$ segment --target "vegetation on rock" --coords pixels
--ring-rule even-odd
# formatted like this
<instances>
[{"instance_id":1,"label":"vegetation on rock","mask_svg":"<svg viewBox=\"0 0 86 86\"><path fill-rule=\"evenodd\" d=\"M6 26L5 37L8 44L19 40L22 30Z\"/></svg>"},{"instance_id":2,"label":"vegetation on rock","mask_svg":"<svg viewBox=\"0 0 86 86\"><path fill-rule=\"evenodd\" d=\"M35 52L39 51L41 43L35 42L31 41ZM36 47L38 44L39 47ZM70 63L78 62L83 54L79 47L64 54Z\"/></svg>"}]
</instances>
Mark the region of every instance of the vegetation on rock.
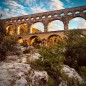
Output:
<instances>
[{"instance_id":1,"label":"vegetation on rock","mask_svg":"<svg viewBox=\"0 0 86 86\"><path fill-rule=\"evenodd\" d=\"M47 71L48 75L51 77L51 81L53 78L54 82L53 83L57 86L60 81L59 77L60 75L60 70L59 72L61 65L61 63L62 65L65 59L62 53L63 53L63 49L62 51L59 45L53 45L55 46L48 47L44 47L40 48L40 50L39 51L42 57L34 62L34 63L31 64L33 68L40 70L44 70ZM61 42L61 47L64 47L62 44Z\"/></svg>"},{"instance_id":2,"label":"vegetation on rock","mask_svg":"<svg viewBox=\"0 0 86 86\"><path fill-rule=\"evenodd\" d=\"M41 47L39 51L41 55L40 59L37 60L33 63L31 63L32 67L38 70L43 70L47 71L48 74L50 78L49 81L50 79L49 83L49 86L56 86L59 85L60 79L59 75L60 76L62 76L60 69L61 69L61 65L64 64L70 65L69 66L74 68L79 72L81 72L80 73L83 77L85 74L84 75L85 68L82 67L80 71L79 69L80 66L85 66L86 68L86 62L85 64L86 58L86 37L82 35L80 31L78 30L71 30L70 32L69 30L67 34L66 32L66 36L63 41L62 41L58 44L48 47ZM63 76L65 78L62 80L68 81L68 86L75 86L75 84L73 84L77 81L73 82L72 83L72 79L70 79L66 76ZM85 84L78 84L78 86L85 86ZM51 79L52 81L52 83L50 83ZM85 76L84 78L86 78ZM53 85L52 84L53 82Z\"/></svg>"},{"instance_id":3,"label":"vegetation on rock","mask_svg":"<svg viewBox=\"0 0 86 86\"><path fill-rule=\"evenodd\" d=\"M65 63L71 67L76 68L76 69L80 66L86 66L86 36L82 35L80 31L78 30L72 30L68 32L65 40L64 40L66 43L66 47L65 45L66 50L64 55L65 55L66 60Z\"/></svg>"}]
</instances>

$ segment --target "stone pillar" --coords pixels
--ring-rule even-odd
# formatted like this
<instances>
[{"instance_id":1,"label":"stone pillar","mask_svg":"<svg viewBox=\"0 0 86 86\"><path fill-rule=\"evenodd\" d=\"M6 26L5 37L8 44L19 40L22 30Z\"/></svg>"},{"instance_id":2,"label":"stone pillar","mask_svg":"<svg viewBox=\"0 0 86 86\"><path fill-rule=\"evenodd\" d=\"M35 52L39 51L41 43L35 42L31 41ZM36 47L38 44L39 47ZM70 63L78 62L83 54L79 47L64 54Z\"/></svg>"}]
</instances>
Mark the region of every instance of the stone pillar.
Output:
<instances>
[{"instance_id":1,"label":"stone pillar","mask_svg":"<svg viewBox=\"0 0 86 86\"><path fill-rule=\"evenodd\" d=\"M67 20L63 21L64 27L64 31L66 31L70 28L68 28L69 21L65 21Z\"/></svg>"},{"instance_id":2,"label":"stone pillar","mask_svg":"<svg viewBox=\"0 0 86 86\"><path fill-rule=\"evenodd\" d=\"M43 25L44 23L44 32L48 32L48 23L44 22Z\"/></svg>"},{"instance_id":3,"label":"stone pillar","mask_svg":"<svg viewBox=\"0 0 86 86\"><path fill-rule=\"evenodd\" d=\"M47 26L48 25L44 26L44 32L47 32L47 28L48 30Z\"/></svg>"},{"instance_id":4,"label":"stone pillar","mask_svg":"<svg viewBox=\"0 0 86 86\"><path fill-rule=\"evenodd\" d=\"M28 23L28 34L30 34L30 29L31 25L32 24Z\"/></svg>"},{"instance_id":5,"label":"stone pillar","mask_svg":"<svg viewBox=\"0 0 86 86\"><path fill-rule=\"evenodd\" d=\"M18 29L18 24L16 23L14 24L15 28L15 34L18 35L17 33Z\"/></svg>"}]
</instances>

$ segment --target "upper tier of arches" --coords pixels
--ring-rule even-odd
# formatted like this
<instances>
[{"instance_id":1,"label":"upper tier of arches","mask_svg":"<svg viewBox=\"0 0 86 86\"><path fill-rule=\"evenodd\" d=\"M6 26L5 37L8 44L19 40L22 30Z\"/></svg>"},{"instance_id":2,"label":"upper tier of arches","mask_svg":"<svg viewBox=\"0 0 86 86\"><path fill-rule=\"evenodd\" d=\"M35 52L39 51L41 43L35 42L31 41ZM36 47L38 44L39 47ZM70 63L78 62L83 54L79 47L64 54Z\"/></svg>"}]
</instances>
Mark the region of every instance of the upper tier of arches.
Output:
<instances>
[{"instance_id":1,"label":"upper tier of arches","mask_svg":"<svg viewBox=\"0 0 86 86\"><path fill-rule=\"evenodd\" d=\"M10 18L8 19L4 19L5 23L5 26L6 30L10 27L11 28L13 27L9 25L13 25L15 29L15 31L13 30L11 30L10 33L14 34L15 33L19 35L28 33L31 34L29 33L33 33L31 28L35 28L35 30L37 30L39 32L48 32L49 30L49 26L51 22L53 23L54 21L58 21L58 20L62 22L62 24L63 28L61 30L67 31L68 30L70 25L70 21L74 18L79 17L84 18L86 21L86 6L82 6L78 7L70 8L67 9L57 10L46 12L34 14L28 15L17 17ZM39 28L37 27L38 25L36 24L41 23L41 26ZM60 23L57 25L59 28ZM56 31L60 30L58 29L60 28L56 29ZM50 31L54 31L53 29ZM24 28L27 27L27 29ZM26 27L25 25L26 23ZM36 33L35 31L34 33ZM10 31L7 31L8 32Z\"/></svg>"}]
</instances>

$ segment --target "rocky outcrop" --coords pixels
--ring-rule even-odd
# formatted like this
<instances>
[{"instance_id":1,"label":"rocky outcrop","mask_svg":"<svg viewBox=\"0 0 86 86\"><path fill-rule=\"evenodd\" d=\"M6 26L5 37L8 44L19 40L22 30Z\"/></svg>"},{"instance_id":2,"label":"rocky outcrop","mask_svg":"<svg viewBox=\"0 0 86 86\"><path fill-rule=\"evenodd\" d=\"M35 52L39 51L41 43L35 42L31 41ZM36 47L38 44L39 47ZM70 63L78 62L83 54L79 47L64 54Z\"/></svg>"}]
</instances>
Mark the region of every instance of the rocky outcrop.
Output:
<instances>
[{"instance_id":1,"label":"rocky outcrop","mask_svg":"<svg viewBox=\"0 0 86 86\"><path fill-rule=\"evenodd\" d=\"M75 71L75 69L68 67L70 66L65 65L61 65L61 80L62 82L58 85L61 86L70 86L67 84L71 84L71 86L73 85L74 86L79 86L84 83L85 83L81 76Z\"/></svg>"},{"instance_id":2,"label":"rocky outcrop","mask_svg":"<svg viewBox=\"0 0 86 86\"><path fill-rule=\"evenodd\" d=\"M35 71L35 70L31 68L29 64L20 63L16 63L12 62L12 63L1 62L0 65L0 86L46 86L46 84L48 80L48 76L46 72L45 71L39 72L41 71Z\"/></svg>"},{"instance_id":3,"label":"rocky outcrop","mask_svg":"<svg viewBox=\"0 0 86 86\"><path fill-rule=\"evenodd\" d=\"M20 50L17 52L20 52L19 55L13 55L7 56L7 61L5 62L1 62L0 65L0 86L46 86L48 81L48 76L46 72L44 71L40 72L42 71L36 71L30 67L29 62L34 62L36 58L37 59L38 59L42 56L36 51L34 53L34 47L31 47L31 46L26 49L30 49L30 52L25 54L22 52L25 51L26 48L21 46L20 45L18 49ZM75 69L68 67L70 66L64 65L60 65L59 72L60 70L61 74L58 78L60 79L60 84L57 86L71 86L67 84L71 83L73 86L78 86L78 84L83 84L84 82L84 81L80 76L75 70Z\"/></svg>"},{"instance_id":4,"label":"rocky outcrop","mask_svg":"<svg viewBox=\"0 0 86 86\"><path fill-rule=\"evenodd\" d=\"M40 55L36 49L32 46L28 46L27 48L19 45L18 43L17 47L18 45L17 49L16 54L11 55L7 55L7 61L10 62L15 61L16 62L23 63L27 63L35 61L35 59L39 59L41 55ZM30 51L28 52L30 53L24 53L26 54L22 53L26 50Z\"/></svg>"}]
</instances>

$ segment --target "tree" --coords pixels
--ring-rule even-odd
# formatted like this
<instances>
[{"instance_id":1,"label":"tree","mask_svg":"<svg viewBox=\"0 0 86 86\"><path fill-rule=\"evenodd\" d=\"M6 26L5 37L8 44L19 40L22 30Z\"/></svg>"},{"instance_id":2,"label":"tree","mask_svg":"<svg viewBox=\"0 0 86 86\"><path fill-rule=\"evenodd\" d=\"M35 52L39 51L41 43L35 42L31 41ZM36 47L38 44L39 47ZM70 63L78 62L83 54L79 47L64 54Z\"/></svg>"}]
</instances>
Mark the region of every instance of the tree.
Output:
<instances>
[{"instance_id":1,"label":"tree","mask_svg":"<svg viewBox=\"0 0 86 86\"><path fill-rule=\"evenodd\" d=\"M3 38L6 34L4 26L4 20L0 19L0 43L3 39Z\"/></svg>"},{"instance_id":2,"label":"tree","mask_svg":"<svg viewBox=\"0 0 86 86\"><path fill-rule=\"evenodd\" d=\"M4 24L3 20L1 19L2 15L0 15L0 61L5 60L6 53L4 52L6 52L4 48L2 46L2 42L5 35Z\"/></svg>"},{"instance_id":3,"label":"tree","mask_svg":"<svg viewBox=\"0 0 86 86\"><path fill-rule=\"evenodd\" d=\"M62 65L65 59L63 55L63 51L64 45L62 41L62 43L55 45L54 45L50 47L44 47L40 48L40 50L39 51L42 57L34 62L35 63L31 63L31 65L34 69L38 70L36 69L40 70L44 70L47 71L48 74L53 81L54 79L54 83L52 83L56 86L58 85L60 81L59 77L60 73L61 63Z\"/></svg>"},{"instance_id":4,"label":"tree","mask_svg":"<svg viewBox=\"0 0 86 86\"><path fill-rule=\"evenodd\" d=\"M80 66L86 65L86 36L83 35L80 30L73 30L69 31L66 35L65 42L66 40L66 50L64 56L65 54L66 59L65 63L70 66L75 68L79 68L77 67Z\"/></svg>"}]
</instances>

